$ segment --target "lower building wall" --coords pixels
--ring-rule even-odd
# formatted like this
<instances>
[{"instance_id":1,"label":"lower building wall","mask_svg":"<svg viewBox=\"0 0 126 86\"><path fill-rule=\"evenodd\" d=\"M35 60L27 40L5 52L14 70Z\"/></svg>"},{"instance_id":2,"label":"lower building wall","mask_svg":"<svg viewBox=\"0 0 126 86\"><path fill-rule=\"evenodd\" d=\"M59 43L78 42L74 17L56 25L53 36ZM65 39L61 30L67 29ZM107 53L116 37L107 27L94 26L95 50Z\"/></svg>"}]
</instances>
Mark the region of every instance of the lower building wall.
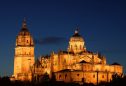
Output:
<instances>
[{"instance_id":1,"label":"lower building wall","mask_svg":"<svg viewBox=\"0 0 126 86\"><path fill-rule=\"evenodd\" d=\"M14 75L15 80L27 81L31 81L32 79L32 74L30 73L18 73L15 78L15 76Z\"/></svg>"},{"instance_id":2,"label":"lower building wall","mask_svg":"<svg viewBox=\"0 0 126 86\"><path fill-rule=\"evenodd\" d=\"M58 81L71 82L86 83L91 83L96 84L102 82L110 82L110 81L112 78L113 73L107 72L89 72L75 71L77 72L73 71L68 71L70 72L59 72L55 73L56 79Z\"/></svg>"}]
</instances>

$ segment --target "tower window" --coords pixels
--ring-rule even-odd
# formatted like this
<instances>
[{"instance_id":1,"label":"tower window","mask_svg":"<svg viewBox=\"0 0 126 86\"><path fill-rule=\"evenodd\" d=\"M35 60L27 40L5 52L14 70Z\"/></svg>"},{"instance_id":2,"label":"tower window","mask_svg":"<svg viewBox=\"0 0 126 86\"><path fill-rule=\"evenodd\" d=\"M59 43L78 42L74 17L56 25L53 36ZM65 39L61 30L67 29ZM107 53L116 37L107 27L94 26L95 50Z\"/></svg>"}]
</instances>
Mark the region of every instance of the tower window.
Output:
<instances>
[{"instance_id":1,"label":"tower window","mask_svg":"<svg viewBox=\"0 0 126 86\"><path fill-rule=\"evenodd\" d=\"M66 59L64 59L64 63L62 64L66 63Z\"/></svg>"},{"instance_id":2,"label":"tower window","mask_svg":"<svg viewBox=\"0 0 126 86\"><path fill-rule=\"evenodd\" d=\"M59 80L61 77L61 75L59 75Z\"/></svg>"},{"instance_id":3,"label":"tower window","mask_svg":"<svg viewBox=\"0 0 126 86\"><path fill-rule=\"evenodd\" d=\"M77 45L75 45L75 49L77 50Z\"/></svg>"},{"instance_id":4,"label":"tower window","mask_svg":"<svg viewBox=\"0 0 126 86\"><path fill-rule=\"evenodd\" d=\"M102 75L102 78L104 78L104 75Z\"/></svg>"},{"instance_id":5,"label":"tower window","mask_svg":"<svg viewBox=\"0 0 126 86\"><path fill-rule=\"evenodd\" d=\"M79 76L79 74L76 75Z\"/></svg>"},{"instance_id":6,"label":"tower window","mask_svg":"<svg viewBox=\"0 0 126 86\"><path fill-rule=\"evenodd\" d=\"M81 45L80 44L80 49L82 49Z\"/></svg>"},{"instance_id":7,"label":"tower window","mask_svg":"<svg viewBox=\"0 0 126 86\"><path fill-rule=\"evenodd\" d=\"M93 78L95 78L95 74L94 73Z\"/></svg>"},{"instance_id":8,"label":"tower window","mask_svg":"<svg viewBox=\"0 0 126 86\"><path fill-rule=\"evenodd\" d=\"M67 76L67 75L66 73L65 76L65 80Z\"/></svg>"},{"instance_id":9,"label":"tower window","mask_svg":"<svg viewBox=\"0 0 126 86\"><path fill-rule=\"evenodd\" d=\"M28 44L28 39L27 42Z\"/></svg>"},{"instance_id":10,"label":"tower window","mask_svg":"<svg viewBox=\"0 0 126 86\"><path fill-rule=\"evenodd\" d=\"M84 80L86 79L82 78L82 82L86 81Z\"/></svg>"}]
</instances>

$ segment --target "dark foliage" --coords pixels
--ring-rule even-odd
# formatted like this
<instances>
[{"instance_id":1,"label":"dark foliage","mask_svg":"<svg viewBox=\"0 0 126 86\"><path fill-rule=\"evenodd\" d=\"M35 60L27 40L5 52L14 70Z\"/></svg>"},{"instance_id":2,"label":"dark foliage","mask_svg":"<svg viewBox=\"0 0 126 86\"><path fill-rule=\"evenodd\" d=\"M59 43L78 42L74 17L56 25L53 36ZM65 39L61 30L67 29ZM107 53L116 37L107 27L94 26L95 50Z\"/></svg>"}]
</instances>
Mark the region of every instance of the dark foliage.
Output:
<instances>
[{"instance_id":1,"label":"dark foliage","mask_svg":"<svg viewBox=\"0 0 126 86\"><path fill-rule=\"evenodd\" d=\"M58 82L56 81L54 76L53 75L53 79L49 79L49 76L45 75L41 80L42 81L37 82L35 81L30 82L28 81L10 81L9 77L4 77L0 78L0 86L96 86L94 84L90 83L85 83L81 85L77 83L72 83ZM114 74L113 79L110 83L102 82L99 83L98 86L126 86L126 76L125 76L122 78L118 76L115 76Z\"/></svg>"}]
</instances>

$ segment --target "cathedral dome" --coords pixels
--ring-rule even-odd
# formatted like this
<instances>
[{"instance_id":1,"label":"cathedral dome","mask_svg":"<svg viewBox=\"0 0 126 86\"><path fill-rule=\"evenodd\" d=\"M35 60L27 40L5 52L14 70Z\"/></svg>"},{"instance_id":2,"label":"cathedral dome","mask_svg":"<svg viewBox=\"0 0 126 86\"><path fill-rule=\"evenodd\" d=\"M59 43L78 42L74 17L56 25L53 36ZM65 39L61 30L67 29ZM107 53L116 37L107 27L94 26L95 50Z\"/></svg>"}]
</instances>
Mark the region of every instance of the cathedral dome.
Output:
<instances>
[{"instance_id":1,"label":"cathedral dome","mask_svg":"<svg viewBox=\"0 0 126 86\"><path fill-rule=\"evenodd\" d=\"M78 29L77 31L76 29L74 34L70 39L70 41L72 42L76 41L75 42L77 41L84 42L84 41L83 37L79 34Z\"/></svg>"},{"instance_id":2,"label":"cathedral dome","mask_svg":"<svg viewBox=\"0 0 126 86\"><path fill-rule=\"evenodd\" d=\"M68 51L76 53L78 53L86 50L85 43L83 37L80 35L79 34L78 29L77 31L76 29L74 34L70 39L68 49Z\"/></svg>"}]
</instances>

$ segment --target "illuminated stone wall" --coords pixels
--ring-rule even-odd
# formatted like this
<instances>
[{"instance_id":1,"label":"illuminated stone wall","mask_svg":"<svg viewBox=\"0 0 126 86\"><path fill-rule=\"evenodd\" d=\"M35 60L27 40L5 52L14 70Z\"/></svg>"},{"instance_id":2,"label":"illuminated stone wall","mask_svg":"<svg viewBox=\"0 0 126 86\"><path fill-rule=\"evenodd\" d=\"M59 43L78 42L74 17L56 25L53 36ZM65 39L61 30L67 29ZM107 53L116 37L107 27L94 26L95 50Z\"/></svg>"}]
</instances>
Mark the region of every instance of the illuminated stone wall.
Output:
<instances>
[{"instance_id":1,"label":"illuminated stone wall","mask_svg":"<svg viewBox=\"0 0 126 86\"><path fill-rule=\"evenodd\" d=\"M51 56L52 61L53 65L52 63L54 71L52 72L54 72L66 69L73 69L71 68L75 69L80 67L77 67L77 64L82 61L84 60L86 62L93 64L106 64L106 59L100 59L98 55L93 53L85 52L80 53L82 54L77 54L76 54L62 51L58 52L58 54L55 54L54 52L53 56Z\"/></svg>"},{"instance_id":2,"label":"illuminated stone wall","mask_svg":"<svg viewBox=\"0 0 126 86\"><path fill-rule=\"evenodd\" d=\"M50 75L51 69L51 64L50 57L48 56L44 57L40 57L39 61L40 61L42 67L43 73L44 75L46 73Z\"/></svg>"},{"instance_id":3,"label":"illuminated stone wall","mask_svg":"<svg viewBox=\"0 0 126 86\"><path fill-rule=\"evenodd\" d=\"M96 84L102 82L110 82L112 79L112 77L115 72L114 70L113 72L107 71L101 71L103 70L96 71L92 71L90 68L86 70L85 69L83 70L65 70L59 71L55 73L56 79L57 81L72 82L76 82L81 84L82 83L91 83ZM122 74L122 72L117 72L120 74ZM121 69L121 66L120 67Z\"/></svg>"}]
</instances>

